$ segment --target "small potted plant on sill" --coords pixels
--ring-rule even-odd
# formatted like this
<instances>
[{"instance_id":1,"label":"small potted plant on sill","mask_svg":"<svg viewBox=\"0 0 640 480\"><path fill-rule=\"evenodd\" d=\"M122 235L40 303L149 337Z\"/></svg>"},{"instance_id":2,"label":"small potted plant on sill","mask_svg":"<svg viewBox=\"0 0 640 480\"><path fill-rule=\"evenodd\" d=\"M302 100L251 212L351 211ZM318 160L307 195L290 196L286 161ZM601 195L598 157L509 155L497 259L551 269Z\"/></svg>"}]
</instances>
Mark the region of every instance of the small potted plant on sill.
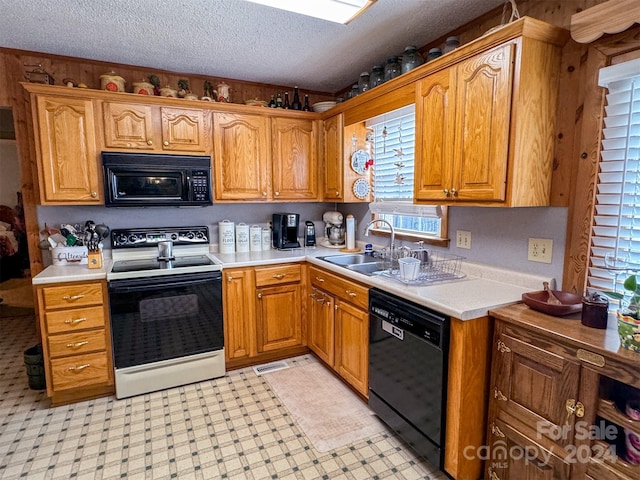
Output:
<instances>
[{"instance_id":1,"label":"small potted plant on sill","mask_svg":"<svg viewBox=\"0 0 640 480\"><path fill-rule=\"evenodd\" d=\"M631 274L624 281L623 286L627 294L616 292L602 292L607 296L620 302L620 307L616 313L618 325L618 332L620 337L621 345L625 348L636 352L640 352L640 286L638 283L636 274Z\"/></svg>"}]
</instances>

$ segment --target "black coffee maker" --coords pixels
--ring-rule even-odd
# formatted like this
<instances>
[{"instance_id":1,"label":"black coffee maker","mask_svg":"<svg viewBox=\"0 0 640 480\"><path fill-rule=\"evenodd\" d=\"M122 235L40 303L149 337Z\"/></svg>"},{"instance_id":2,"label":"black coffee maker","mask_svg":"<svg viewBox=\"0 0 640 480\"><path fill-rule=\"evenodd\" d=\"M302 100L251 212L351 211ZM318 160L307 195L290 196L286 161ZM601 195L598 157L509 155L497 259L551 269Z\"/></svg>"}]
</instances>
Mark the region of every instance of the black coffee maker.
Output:
<instances>
[{"instance_id":1,"label":"black coffee maker","mask_svg":"<svg viewBox=\"0 0 640 480\"><path fill-rule=\"evenodd\" d=\"M300 244L298 240L299 214L291 213L276 213L272 215L273 243L274 248L279 249L299 248Z\"/></svg>"}]
</instances>

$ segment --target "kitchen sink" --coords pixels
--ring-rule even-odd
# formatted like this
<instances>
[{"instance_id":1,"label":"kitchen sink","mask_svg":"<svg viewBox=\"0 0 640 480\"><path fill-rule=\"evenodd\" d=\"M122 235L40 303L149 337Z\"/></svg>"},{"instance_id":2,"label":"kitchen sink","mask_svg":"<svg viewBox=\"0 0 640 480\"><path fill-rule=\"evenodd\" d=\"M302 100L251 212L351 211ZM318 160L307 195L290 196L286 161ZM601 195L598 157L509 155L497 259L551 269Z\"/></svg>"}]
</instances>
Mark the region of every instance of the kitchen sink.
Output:
<instances>
[{"instance_id":1,"label":"kitchen sink","mask_svg":"<svg viewBox=\"0 0 640 480\"><path fill-rule=\"evenodd\" d=\"M369 275L374 275L382 273L384 270L382 263L376 262L366 262L368 263L353 264L344 266L348 269Z\"/></svg>"},{"instance_id":2,"label":"kitchen sink","mask_svg":"<svg viewBox=\"0 0 640 480\"><path fill-rule=\"evenodd\" d=\"M351 266L355 265L364 264L377 263L377 259L369 255L359 254L352 254L348 255L333 255L321 257L318 257L323 260L337 265L346 266Z\"/></svg>"}]
</instances>

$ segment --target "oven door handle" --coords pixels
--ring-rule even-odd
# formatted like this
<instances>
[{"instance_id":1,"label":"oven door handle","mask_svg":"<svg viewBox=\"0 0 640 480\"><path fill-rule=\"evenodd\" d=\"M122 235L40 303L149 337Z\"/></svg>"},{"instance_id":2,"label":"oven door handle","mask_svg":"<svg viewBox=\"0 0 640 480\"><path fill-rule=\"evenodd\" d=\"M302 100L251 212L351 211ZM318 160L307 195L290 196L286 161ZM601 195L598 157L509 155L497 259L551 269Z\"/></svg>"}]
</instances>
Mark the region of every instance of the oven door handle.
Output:
<instances>
[{"instance_id":1,"label":"oven door handle","mask_svg":"<svg viewBox=\"0 0 640 480\"><path fill-rule=\"evenodd\" d=\"M222 280L221 274L218 274L204 278L194 279L182 279L174 281L167 279L160 283L152 283L135 281L127 282L123 284L111 284L109 287L109 293L116 293L139 292L162 289L191 286L214 282L221 282Z\"/></svg>"}]
</instances>

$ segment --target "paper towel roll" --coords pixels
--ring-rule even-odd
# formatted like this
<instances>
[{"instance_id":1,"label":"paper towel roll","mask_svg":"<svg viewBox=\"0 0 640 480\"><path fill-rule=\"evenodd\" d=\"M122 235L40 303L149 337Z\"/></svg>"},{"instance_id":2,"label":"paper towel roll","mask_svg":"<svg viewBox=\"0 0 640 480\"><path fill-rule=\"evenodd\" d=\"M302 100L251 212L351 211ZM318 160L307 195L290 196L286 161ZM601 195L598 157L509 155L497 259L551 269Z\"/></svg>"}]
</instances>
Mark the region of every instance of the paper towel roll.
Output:
<instances>
[{"instance_id":1,"label":"paper towel roll","mask_svg":"<svg viewBox=\"0 0 640 480\"><path fill-rule=\"evenodd\" d=\"M225 219L225 220L219 222L219 249L220 253L235 253L235 224L229 220Z\"/></svg>"},{"instance_id":2,"label":"paper towel roll","mask_svg":"<svg viewBox=\"0 0 640 480\"><path fill-rule=\"evenodd\" d=\"M244 223L239 223L236 227L236 252L250 252L250 244L249 240L250 230L250 226Z\"/></svg>"},{"instance_id":3,"label":"paper towel roll","mask_svg":"<svg viewBox=\"0 0 640 480\"><path fill-rule=\"evenodd\" d=\"M347 215L346 220L346 248L350 250L355 250L355 220L353 215Z\"/></svg>"}]
</instances>

